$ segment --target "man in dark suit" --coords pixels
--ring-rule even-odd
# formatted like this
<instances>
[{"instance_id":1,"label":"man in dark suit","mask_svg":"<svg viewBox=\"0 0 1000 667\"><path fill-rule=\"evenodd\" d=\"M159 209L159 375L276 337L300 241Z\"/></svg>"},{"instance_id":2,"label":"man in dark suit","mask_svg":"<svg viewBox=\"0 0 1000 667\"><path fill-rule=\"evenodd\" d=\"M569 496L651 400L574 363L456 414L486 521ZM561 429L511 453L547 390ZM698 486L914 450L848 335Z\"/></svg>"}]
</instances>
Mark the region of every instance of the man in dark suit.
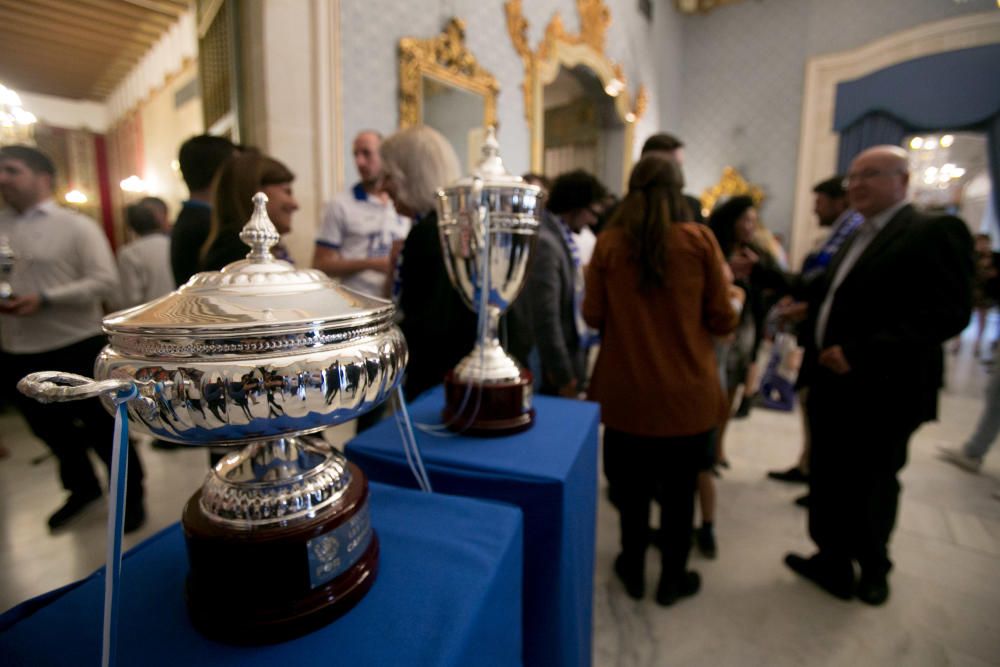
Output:
<instances>
[{"instance_id":1,"label":"man in dark suit","mask_svg":"<svg viewBox=\"0 0 1000 667\"><path fill-rule=\"evenodd\" d=\"M906 461L908 440L921 423L935 419L943 372L942 343L964 329L971 313L972 240L965 224L956 217L922 215L907 202L908 160L906 152L895 146L878 146L862 152L853 162L847 177L849 203L865 220L840 249L810 295L803 377L811 392L807 408L811 432L809 532L819 551L809 558L788 553L785 564L837 597L878 605L888 599L889 541L895 522L900 487L896 476ZM855 585L854 561L860 566L860 578Z\"/></svg>"}]
</instances>

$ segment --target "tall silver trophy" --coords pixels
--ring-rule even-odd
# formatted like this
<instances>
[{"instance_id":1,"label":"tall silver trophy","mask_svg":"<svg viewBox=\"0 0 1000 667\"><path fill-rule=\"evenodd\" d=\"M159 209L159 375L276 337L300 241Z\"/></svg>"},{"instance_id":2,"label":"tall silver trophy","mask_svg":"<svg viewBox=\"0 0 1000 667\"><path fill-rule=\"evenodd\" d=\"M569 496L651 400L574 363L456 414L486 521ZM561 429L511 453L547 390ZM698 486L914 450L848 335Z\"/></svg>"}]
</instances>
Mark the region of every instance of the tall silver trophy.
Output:
<instances>
[{"instance_id":1,"label":"tall silver trophy","mask_svg":"<svg viewBox=\"0 0 1000 667\"><path fill-rule=\"evenodd\" d=\"M445 378L446 405L442 416L452 429L475 434L498 435L524 430L533 423L532 378L502 347L498 338L499 320L523 288L540 220L543 198L541 189L507 173L503 165L493 127L488 129L482 152L482 158L473 175L461 179L438 192L439 231L445 264L450 280L468 306L480 316L475 347Z\"/></svg>"}]
</instances>

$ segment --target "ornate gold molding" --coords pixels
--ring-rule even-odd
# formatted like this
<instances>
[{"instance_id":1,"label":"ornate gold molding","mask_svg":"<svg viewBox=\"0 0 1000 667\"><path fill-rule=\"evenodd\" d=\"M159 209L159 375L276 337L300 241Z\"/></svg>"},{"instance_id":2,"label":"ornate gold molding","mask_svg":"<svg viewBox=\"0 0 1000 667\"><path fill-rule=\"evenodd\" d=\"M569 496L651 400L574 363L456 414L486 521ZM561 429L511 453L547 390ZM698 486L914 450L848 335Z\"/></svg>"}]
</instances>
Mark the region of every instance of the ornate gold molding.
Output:
<instances>
[{"instance_id":1,"label":"ornate gold molding","mask_svg":"<svg viewBox=\"0 0 1000 667\"><path fill-rule=\"evenodd\" d=\"M399 41L399 67L400 89L399 112L401 129L421 124L423 100L423 76L484 96L485 108L484 127L497 124L496 107L499 85L495 77L480 65L465 43L465 25L462 20L452 17L440 35L424 40L406 36Z\"/></svg>"},{"instance_id":2,"label":"ornate gold molding","mask_svg":"<svg viewBox=\"0 0 1000 667\"><path fill-rule=\"evenodd\" d=\"M737 169L731 166L726 166L723 170L722 177L718 183L704 190L700 198L700 202L704 212L710 212L720 199L743 195L747 195L751 197L756 207L760 207L765 198L763 190L758 186L750 183L741 175Z\"/></svg>"},{"instance_id":3,"label":"ornate gold molding","mask_svg":"<svg viewBox=\"0 0 1000 667\"><path fill-rule=\"evenodd\" d=\"M528 23L522 11L522 0L507 0L504 5L508 31L515 49L523 61L525 73L522 89L524 97L525 113L531 135L531 169L537 172L542 170L544 109L541 98L544 85L554 80L561 66L572 67L582 65L591 70L601 82L610 97L614 98L614 107L625 126L626 134L624 163L626 180L630 166L635 123L645 113L648 103L648 93L642 85L633 99L628 93L628 83L622 65L611 60L605 53L607 31L611 23L610 8L601 0L575 0L580 20L580 31L576 34L567 32L559 12L554 13L546 27L543 38L535 49L530 48L527 37Z\"/></svg>"},{"instance_id":4,"label":"ornate gold molding","mask_svg":"<svg viewBox=\"0 0 1000 667\"><path fill-rule=\"evenodd\" d=\"M675 4L678 10L684 14L704 14L722 6L736 3L742 0L675 0Z\"/></svg>"}]
</instances>

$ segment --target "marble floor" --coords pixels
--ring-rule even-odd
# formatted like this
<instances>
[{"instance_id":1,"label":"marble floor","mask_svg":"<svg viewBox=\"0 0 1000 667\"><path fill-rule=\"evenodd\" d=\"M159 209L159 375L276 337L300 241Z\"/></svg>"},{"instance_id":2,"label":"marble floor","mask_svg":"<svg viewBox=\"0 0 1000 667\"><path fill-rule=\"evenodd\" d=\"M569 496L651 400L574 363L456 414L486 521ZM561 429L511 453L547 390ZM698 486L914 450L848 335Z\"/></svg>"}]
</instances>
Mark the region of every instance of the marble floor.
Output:
<instances>
[{"instance_id":1,"label":"marble floor","mask_svg":"<svg viewBox=\"0 0 1000 667\"><path fill-rule=\"evenodd\" d=\"M968 474L935 458L936 447L942 442L959 443L973 428L982 406L981 395L988 369L970 353L972 332L966 332L962 352L949 356L948 386L942 395L941 421L923 426L912 441L910 460L902 475L904 489L893 549L892 598L881 608L836 600L796 577L781 564L786 551L811 552L805 529L805 512L792 503L803 487L766 480L766 470L788 467L797 457L801 430L798 414L754 409L748 419L733 422L727 446L731 466L719 481L718 559L708 561L693 553L691 565L703 575L702 593L669 609L659 608L650 597L638 602L629 599L610 571L618 541L617 516L600 492L594 610L594 664L599 666L724 665L1000 665L1000 498L1000 451L992 451L979 475ZM0 610L91 573L103 563L105 510L96 504L63 531L50 535L44 520L62 499L53 461L12 410L0 414L0 437L10 454L0 462ZM140 443L147 476L148 523L124 541L127 549L177 520L184 500L201 484L206 470L206 454L199 450L158 450ZM329 441L341 444L351 436L351 424L328 431ZM654 583L658 572L651 552L648 573Z\"/></svg>"}]
</instances>

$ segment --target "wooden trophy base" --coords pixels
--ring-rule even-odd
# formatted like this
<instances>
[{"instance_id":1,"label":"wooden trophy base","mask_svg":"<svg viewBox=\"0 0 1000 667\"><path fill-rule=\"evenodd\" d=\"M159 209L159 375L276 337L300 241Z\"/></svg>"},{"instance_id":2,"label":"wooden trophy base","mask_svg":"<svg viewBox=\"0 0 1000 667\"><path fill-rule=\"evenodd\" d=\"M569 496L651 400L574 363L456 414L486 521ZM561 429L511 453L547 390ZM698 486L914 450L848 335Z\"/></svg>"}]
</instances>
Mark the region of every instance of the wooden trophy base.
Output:
<instances>
[{"instance_id":1,"label":"wooden trophy base","mask_svg":"<svg viewBox=\"0 0 1000 667\"><path fill-rule=\"evenodd\" d=\"M188 608L193 625L208 638L239 644L264 644L290 639L317 629L345 613L365 595L375 581L380 546L368 517L368 486L364 474L353 464L349 464L352 480L342 500L318 511L317 517L287 526L235 527L208 518L199 504L201 489L191 497L185 507L182 520L190 567L186 590Z\"/></svg>"},{"instance_id":2,"label":"wooden trophy base","mask_svg":"<svg viewBox=\"0 0 1000 667\"><path fill-rule=\"evenodd\" d=\"M528 429L534 422L535 412L532 406L532 374L526 369L521 369L519 379L510 383L488 384L473 384L456 379L453 371L449 372L444 381L446 403L442 416L450 430L479 436L497 436L514 434ZM468 392L468 399L462 404Z\"/></svg>"}]
</instances>

